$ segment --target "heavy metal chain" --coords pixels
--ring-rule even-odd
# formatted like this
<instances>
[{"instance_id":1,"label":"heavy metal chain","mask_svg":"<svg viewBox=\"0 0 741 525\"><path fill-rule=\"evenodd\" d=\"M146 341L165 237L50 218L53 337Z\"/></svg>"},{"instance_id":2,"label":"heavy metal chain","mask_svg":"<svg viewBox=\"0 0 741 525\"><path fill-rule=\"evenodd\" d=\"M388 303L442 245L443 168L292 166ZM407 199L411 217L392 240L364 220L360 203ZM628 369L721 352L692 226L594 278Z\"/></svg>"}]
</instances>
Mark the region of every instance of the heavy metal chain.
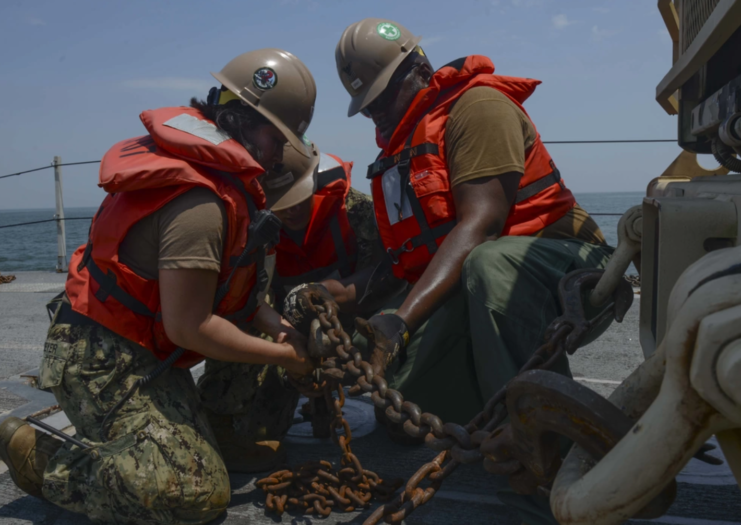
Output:
<instances>
[{"instance_id":1,"label":"heavy metal chain","mask_svg":"<svg viewBox=\"0 0 741 525\"><path fill-rule=\"evenodd\" d=\"M364 469L359 459L351 450L350 443L352 435L349 425L342 415L345 397L341 383L331 378L308 387L296 384L305 396L316 398L320 396L334 416L330 424L330 436L333 442L340 447L342 454L340 462L342 468L337 472L329 461L309 462L295 469L278 471L259 481L255 484L267 493L266 508L280 516L289 508L301 510L306 514L329 515L333 509L339 509L347 512L368 507L373 498L383 501L389 500L401 485L403 480L398 479L389 483L384 481L374 472ZM337 398L333 397L333 391L337 393Z\"/></svg>"},{"instance_id":2,"label":"heavy metal chain","mask_svg":"<svg viewBox=\"0 0 741 525\"><path fill-rule=\"evenodd\" d=\"M350 429L342 415L341 408L344 401L341 384L353 384L348 393L352 396L370 393L374 405L385 413L390 422L401 424L408 435L424 439L427 446L441 453L431 461L422 466L409 480L402 491L390 502L380 507L365 521L364 525L375 525L382 519L388 523L399 523L415 509L432 498L444 480L461 464L472 464L483 460L484 468L491 473L509 476L510 484L519 484L527 490L535 486L533 476L517 459L504 457L496 460L485 457L480 450L481 444L496 433L507 417L505 385L486 404L483 410L464 426L454 423L444 423L436 415L422 411L418 405L404 399L400 392L390 388L382 375L382 368L364 360L360 350L355 347L329 303L316 307L321 328L335 348L337 356L322 359L314 394L321 388L325 398L334 408L335 419L332 424L332 439L341 447L343 469L336 475L328 462L313 463L294 471L283 470L257 483L268 493L267 508L280 513L289 505L328 516L332 507L348 510L367 506L373 491L382 499L391 497L400 484L382 484L376 474L363 469L349 448ZM546 343L537 349L517 374L532 370L549 368L566 352L573 353L587 331L612 314L615 304L611 302L593 319L586 321L581 304L582 287L595 283L602 271L590 271L590 273L574 274L567 291L560 292L565 313L550 325L546 334ZM380 363L385 356L371 355L371 362ZM332 389L336 389L340 398L330 402ZM339 427L345 428L345 436L336 435ZM428 479L426 488L420 485ZM344 493L337 490L346 487Z\"/></svg>"}]
</instances>

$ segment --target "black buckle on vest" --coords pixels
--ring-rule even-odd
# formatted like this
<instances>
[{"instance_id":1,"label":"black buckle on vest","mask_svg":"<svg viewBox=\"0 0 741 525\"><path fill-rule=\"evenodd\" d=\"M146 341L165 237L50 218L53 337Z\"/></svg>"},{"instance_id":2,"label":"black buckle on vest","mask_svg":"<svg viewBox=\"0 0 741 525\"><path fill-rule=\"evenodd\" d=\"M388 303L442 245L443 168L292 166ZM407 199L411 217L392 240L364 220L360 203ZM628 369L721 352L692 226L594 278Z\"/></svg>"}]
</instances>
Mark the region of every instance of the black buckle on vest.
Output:
<instances>
[{"instance_id":1,"label":"black buckle on vest","mask_svg":"<svg viewBox=\"0 0 741 525\"><path fill-rule=\"evenodd\" d=\"M409 253L413 251L415 247L412 243L413 238L409 238L403 242L399 248L395 250L391 248L387 248L387 253L390 257L393 265L399 264L399 256L403 253ZM406 247L409 243L412 247Z\"/></svg>"},{"instance_id":2,"label":"black buckle on vest","mask_svg":"<svg viewBox=\"0 0 741 525\"><path fill-rule=\"evenodd\" d=\"M402 179L402 180L407 178L409 174L410 170L410 166L411 160L409 159L404 159L397 164L397 169Z\"/></svg>"}]
</instances>

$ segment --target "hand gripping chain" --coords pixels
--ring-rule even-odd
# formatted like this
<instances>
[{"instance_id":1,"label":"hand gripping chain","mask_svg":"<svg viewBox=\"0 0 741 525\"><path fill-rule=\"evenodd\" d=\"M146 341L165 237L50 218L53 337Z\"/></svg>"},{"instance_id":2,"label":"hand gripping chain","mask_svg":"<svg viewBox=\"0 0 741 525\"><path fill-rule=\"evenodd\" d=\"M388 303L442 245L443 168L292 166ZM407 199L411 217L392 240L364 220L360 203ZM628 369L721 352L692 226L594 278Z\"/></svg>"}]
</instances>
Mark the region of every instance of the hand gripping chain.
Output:
<instances>
[{"instance_id":1,"label":"hand gripping chain","mask_svg":"<svg viewBox=\"0 0 741 525\"><path fill-rule=\"evenodd\" d=\"M303 394L311 398L322 398L333 417L330 426L330 438L341 448L342 456L340 462L342 468L337 472L329 461L309 462L295 469L278 471L257 482L257 486L267 493L266 508L280 515L290 508L303 510L305 514L329 515L333 508L348 512L369 506L372 499L389 500L403 482L399 479L387 484L374 472L364 469L356 455L352 453L350 446L352 435L350 427L342 414L345 398L344 390L337 376L320 372L319 381L308 386L304 384L291 381ZM326 323L332 327L325 319L329 316L342 329L330 306L326 305L321 310ZM337 398L333 397L332 392L337 392Z\"/></svg>"},{"instance_id":2,"label":"hand gripping chain","mask_svg":"<svg viewBox=\"0 0 741 525\"><path fill-rule=\"evenodd\" d=\"M409 480L402 491L390 502L381 506L366 520L364 525L374 525L383 520L389 523L399 523L418 507L431 499L447 477L460 465L483 461L484 468L492 473L509 475L510 484L519 492L547 494L553 475L553 454L543 454L542 460L526 460L518 449L510 451L498 436L511 434L508 428L507 386L503 387L467 425L444 423L435 415L423 412L418 405L404 399L401 393L389 388L383 376L383 356L375 352L365 361L329 305L317 306L321 329L335 347L337 356L322 359L318 367L317 381L308 391L305 386L299 387L304 394L315 397L323 396L335 415L331 428L332 439L342 449L341 469L337 474L327 461L309 463L297 469L277 472L257 483L267 494L266 508L281 514L287 506L326 516L336 507L346 511L367 507L372 496L390 500L400 483L383 483L376 474L362 468L358 459L349 449L350 430L340 411L345 400L341 384L354 384L347 394L353 396L369 393L375 406L384 411L390 422L402 424L406 433L413 437L424 437L426 446L441 452L434 460L422 466ZM559 292L564 314L553 322L548 329L545 344L536 350L514 380L533 370L547 370L566 352L573 353L591 330L603 324L608 315L621 320L632 301L632 289L627 282L619 286L611 299L593 319L586 319L582 305L587 292L601 276L602 270L578 270L564 277ZM496 439L499 444L496 454L481 452L481 444ZM569 435L564 432L551 432L548 436L551 443L557 443L558 434ZM337 435L338 428L344 428L345 435ZM331 391L337 391L339 398L333 399Z\"/></svg>"}]
</instances>

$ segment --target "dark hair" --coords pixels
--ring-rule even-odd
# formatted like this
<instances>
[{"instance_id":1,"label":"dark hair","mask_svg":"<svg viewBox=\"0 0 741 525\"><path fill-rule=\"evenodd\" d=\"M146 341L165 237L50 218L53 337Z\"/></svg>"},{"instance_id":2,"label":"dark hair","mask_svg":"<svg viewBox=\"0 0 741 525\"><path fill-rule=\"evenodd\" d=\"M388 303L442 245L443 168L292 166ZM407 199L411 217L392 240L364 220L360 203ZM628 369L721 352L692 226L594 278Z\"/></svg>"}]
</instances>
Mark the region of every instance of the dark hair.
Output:
<instances>
[{"instance_id":1,"label":"dark hair","mask_svg":"<svg viewBox=\"0 0 741 525\"><path fill-rule=\"evenodd\" d=\"M246 132L259 126L267 124L271 124L269 120L252 107L243 103L239 100L232 100L222 105L215 105L193 97L190 101L190 106L201 112L203 116L212 121L220 128L245 147L255 160L261 160L262 152L248 140Z\"/></svg>"}]
</instances>

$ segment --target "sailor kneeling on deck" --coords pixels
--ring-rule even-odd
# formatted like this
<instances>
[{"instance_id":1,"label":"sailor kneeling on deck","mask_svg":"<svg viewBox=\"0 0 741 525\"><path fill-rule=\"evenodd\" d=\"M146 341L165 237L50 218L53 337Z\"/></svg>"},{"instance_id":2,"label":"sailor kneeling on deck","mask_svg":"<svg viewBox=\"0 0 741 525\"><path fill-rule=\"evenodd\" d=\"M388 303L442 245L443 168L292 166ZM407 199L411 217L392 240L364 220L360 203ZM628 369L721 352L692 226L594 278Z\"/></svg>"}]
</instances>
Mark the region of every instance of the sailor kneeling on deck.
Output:
<instances>
[{"instance_id":1,"label":"sailor kneeling on deck","mask_svg":"<svg viewBox=\"0 0 741 525\"><path fill-rule=\"evenodd\" d=\"M346 28L334 52L340 80L351 97L348 116L361 113L375 123L377 144L381 152L368 171L379 232L396 277L413 285L410 291L367 321L359 321L356 346L367 344L386 354L388 385L443 420L466 424L513 375L543 342L546 328L560 313L557 289L560 278L574 269L603 267L612 251L593 220L576 202L522 105L540 81L495 75L492 61L478 54L456 60L435 71L418 43L422 40L391 19L365 19ZM524 509L520 514L529 525L553 520L545 501L542 517ZM565 355L554 370L570 374Z\"/></svg>"},{"instance_id":2,"label":"sailor kneeling on deck","mask_svg":"<svg viewBox=\"0 0 741 525\"><path fill-rule=\"evenodd\" d=\"M225 511L230 500L229 470L266 470L282 460L281 441L293 419L298 393L284 386L285 372L299 378L314 369L305 350L305 338L262 300L270 281L280 222L264 208L264 193L255 179L281 160L287 141L302 156L314 155L302 139L313 115L316 92L314 80L305 65L291 54L274 48L241 54L214 75L223 86L211 90L207 103L193 99L190 107L162 108L140 114L148 134L118 143L103 157L99 184L109 193L93 220L88 243L73 254L64 297L59 302L46 342L39 380L41 388L51 389L87 449L40 433L18 418L9 418L0 427L0 453L17 485L30 494L104 523L206 523ZM206 358L210 361L198 388L188 369ZM244 332L250 328L270 336L271 341Z\"/></svg>"}]
</instances>

